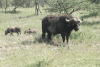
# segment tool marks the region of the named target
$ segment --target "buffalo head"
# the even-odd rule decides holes
[[[69,20],[66,19],[66,22],[71,25],[74,30],[77,31],[79,30],[80,22],[81,24],[83,19],[81,20],[78,18],[73,18]]]

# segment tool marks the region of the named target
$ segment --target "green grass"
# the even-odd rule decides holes
[[[8,10],[6,13],[2,10],[0,10],[0,67],[100,67],[100,18],[99,14],[97,17],[91,16],[93,17],[88,17],[88,14],[90,14],[86,11],[81,11],[73,13],[73,16],[76,17],[86,17],[80,27],[80,29],[78,32],[72,31],[72,32],[69,39],[69,45],[68,45],[65,47],[62,46],[63,43],[60,35],[56,35],[50,43],[47,42],[47,38],[46,38],[43,43],[41,36],[42,33],[41,28],[41,19],[50,13],[46,12],[43,9],[45,8],[41,8],[42,14],[43,15],[36,16],[34,13],[34,8],[18,8],[17,11],[19,12],[15,13],[11,13],[12,7],[10,8],[8,8]],[[6,37],[4,34],[6,28],[10,27],[14,27],[17,26],[21,27],[21,32],[22,34],[18,36],[16,35],[18,34],[14,33],[14,36],[10,36],[10,34],[9,33]],[[24,31],[29,28],[37,29],[36,30],[37,34],[24,34]],[[52,13],[53,14],[55,15],[56,14]]]

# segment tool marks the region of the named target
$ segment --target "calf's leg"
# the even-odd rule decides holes
[[[19,35],[18,31],[17,34],[18,35]]]
[[[20,30],[20,34],[21,36],[21,32]]]
[[[13,32],[11,32],[10,36],[13,35]]]
[[[21,36],[21,30],[17,31],[20,33]]]

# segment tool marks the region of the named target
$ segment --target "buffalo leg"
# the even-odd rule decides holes
[[[46,38],[45,37],[45,33],[47,32],[42,32],[42,39]]]
[[[65,34],[61,34],[63,41],[64,43],[65,39]]]
[[[68,45],[69,42],[69,37],[71,32],[70,32],[66,34],[66,39]]]
[[[46,29],[43,25],[42,27],[42,39],[46,38],[45,37]]]
[[[47,38],[51,40],[52,33],[50,32],[49,31],[47,36],[49,37]]]
[[[69,37],[66,36],[67,44],[69,43]]]
[[[65,34],[61,34],[63,41],[63,47],[65,47],[66,46],[65,41]]]

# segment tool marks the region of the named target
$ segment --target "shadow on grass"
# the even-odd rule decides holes
[[[35,42],[28,40],[26,40],[21,43],[24,45],[30,45],[34,43]]]
[[[81,16],[81,18],[85,18],[96,17],[99,15],[99,12],[93,12],[88,15]]]
[[[34,41],[35,44],[36,42],[39,43],[44,43],[49,44],[55,46],[61,46],[62,43],[60,42],[55,41],[53,36],[51,40],[48,39],[48,37],[45,37],[43,40],[41,36],[40,37],[36,37]]]
[[[29,15],[24,17],[17,17],[20,19],[24,18],[28,18],[34,16],[38,16],[35,14],[31,14],[33,15]]]
[[[3,13],[7,13],[16,14],[21,13],[21,11],[6,11]]]
[[[50,65],[53,61],[55,59],[48,60],[50,61],[43,59],[42,61],[38,61],[38,62],[34,64],[30,64],[25,67],[44,67]]]
[[[81,25],[88,25],[86,26],[98,25],[100,24],[100,21],[94,21],[90,22],[84,21],[84,23],[83,21]]]
[[[49,44],[55,46],[61,46],[62,43],[61,42],[57,42],[52,39],[53,40],[49,40],[46,36],[43,40],[41,36],[38,36],[37,38],[36,36],[34,40],[25,40],[21,43],[24,45],[29,45],[39,43],[45,43],[49,45]]]
[[[100,4],[100,1],[98,0],[87,0],[90,1],[91,3]]]

